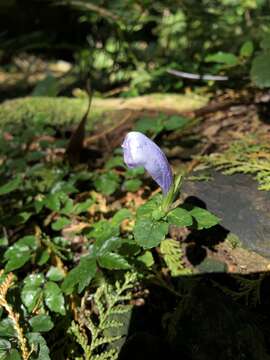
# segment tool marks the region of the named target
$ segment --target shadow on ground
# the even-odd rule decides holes
[[[270,360],[270,277],[268,273],[258,273],[249,275],[212,273],[199,275],[186,276],[175,278],[172,285],[179,295],[179,297],[172,294],[167,290],[151,285],[149,298],[144,306],[135,308],[132,313],[127,339],[121,350],[119,360],[165,359],[206,360],[227,360],[231,359],[238,360]]]

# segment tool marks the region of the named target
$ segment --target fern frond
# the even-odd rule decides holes
[[[88,344],[88,340],[84,334],[80,331],[80,327],[73,321],[70,328],[71,333],[75,336],[77,342],[82,348],[84,352],[85,358],[86,360],[90,360],[91,358],[91,349],[89,345]]]
[[[23,360],[28,360],[32,352],[28,350],[27,341],[24,335],[23,330],[20,325],[19,320],[20,315],[14,311],[12,307],[8,302],[6,299],[6,294],[9,289],[13,284],[14,277],[13,273],[9,273],[0,285],[0,307],[3,307],[7,313],[9,318],[11,319],[13,326],[17,334],[19,345],[22,355]],[[0,275],[0,276],[3,275],[3,270],[1,270]]]
[[[91,341],[89,342],[79,325],[73,322],[70,328],[76,339],[82,348],[84,352],[86,360],[96,360],[117,359],[118,355],[118,350],[114,347],[114,343],[122,338],[122,335],[108,336],[107,334],[109,329],[113,329],[120,330],[124,324],[120,321],[114,318],[113,315],[124,314],[131,310],[131,306],[128,302],[132,299],[132,293],[131,291],[137,279],[136,274],[132,273],[127,273],[123,282],[115,281],[117,282],[113,286],[105,282],[97,289],[94,295],[93,300],[98,313],[98,318],[97,320],[90,315],[86,318],[85,312],[81,312],[80,320],[79,321],[81,326],[87,327],[91,334]],[[107,349],[110,344],[111,349],[107,350]]]
[[[270,144],[248,137],[246,139],[232,143],[228,150],[223,153],[216,153],[200,157],[201,161],[208,165],[212,166],[221,171],[227,175],[231,175],[237,173],[249,174],[255,177],[259,184],[258,188],[261,190],[270,190]]]
[[[118,358],[118,353],[116,349],[111,349],[107,351],[106,351],[99,355],[94,355],[91,360],[117,360]]]
[[[190,274],[191,270],[184,267],[183,260],[183,254],[180,243],[178,241],[171,239],[166,239],[161,241],[160,250],[160,251],[167,266],[171,272],[172,277],[173,276],[177,276],[185,274]]]

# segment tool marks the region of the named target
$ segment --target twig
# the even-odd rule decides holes
[[[92,3],[88,2],[87,3],[83,1],[77,0],[68,0],[61,3],[69,3],[69,4],[81,7],[85,8],[84,9],[93,11],[97,13],[101,16],[105,18],[110,18],[115,21],[121,20],[119,16],[104,8],[105,7],[98,6]]]
[[[202,80],[221,81],[225,81],[229,80],[229,77],[227,76],[209,75],[211,74],[204,75],[189,73],[172,69],[168,69],[167,72],[168,73],[175,76],[189,79],[196,80]]]
[[[121,121],[121,122],[116,125],[113,126],[105,130],[99,134],[94,135],[90,137],[85,141],[87,145],[91,143],[95,142],[100,139],[106,137],[106,136],[119,128],[129,120],[132,114],[131,110]]]

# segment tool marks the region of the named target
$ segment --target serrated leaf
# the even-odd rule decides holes
[[[62,291],[56,283],[50,281],[45,284],[44,291],[44,299],[46,304],[50,310],[63,315],[65,314],[65,303]]]
[[[0,196],[3,195],[7,194],[18,189],[19,188],[22,181],[21,177],[16,177],[5,184],[1,186],[0,187]]]
[[[168,232],[168,224],[163,221],[156,221],[151,219],[147,217],[137,219],[135,224],[134,231],[134,235],[136,243],[146,249],[152,248],[157,246],[161,243],[159,242],[164,239]]]
[[[196,225],[195,225],[198,230],[205,229],[209,228],[216,225],[220,222],[220,219],[216,216],[205,209],[197,207],[193,207],[190,211],[190,213],[195,220],[196,221]]]
[[[188,211],[180,207],[177,208],[169,212],[167,219],[170,225],[175,225],[180,227],[184,227],[191,226],[193,222],[192,217]]]
[[[43,275],[41,274],[30,274],[24,281],[24,285],[21,292],[21,298],[23,303],[27,308],[29,312],[32,312],[36,305],[42,295],[42,290],[41,285],[43,285],[44,281],[45,280]]]
[[[94,277],[96,273],[97,268],[96,264],[96,260],[93,256],[89,255],[82,258],[81,259],[79,264],[68,273],[62,285],[62,289],[66,294],[70,294],[74,291],[74,287],[78,285],[78,289],[79,293],[87,286],[89,285],[91,281]]]
[[[107,253],[98,257],[98,262],[100,266],[110,270],[117,270],[124,269],[128,269],[131,267],[130,266],[126,259],[121,256],[121,255],[114,253]]]
[[[33,317],[29,320],[29,322],[34,332],[45,332],[50,331],[53,327],[54,325],[52,321],[50,316],[45,314],[41,314]]]

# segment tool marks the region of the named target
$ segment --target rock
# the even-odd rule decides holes
[[[229,176],[224,175],[216,171],[211,171],[212,180],[206,181],[194,181],[186,180],[183,185],[182,193],[186,201],[192,201],[194,197],[200,200],[207,209],[216,215],[221,218],[221,225],[232,233],[238,236],[243,247],[254,251],[265,257],[270,258],[270,192],[262,191],[258,190],[256,181],[252,179],[249,175],[241,174],[237,174]]]

